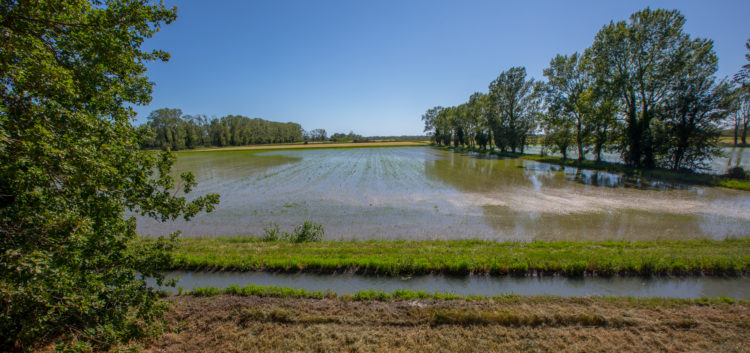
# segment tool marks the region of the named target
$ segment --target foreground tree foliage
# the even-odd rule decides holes
[[[101,1],[22,1],[2,1],[0,11],[0,211],[0,351],[28,351],[41,344],[59,341],[58,348],[68,350],[106,350],[110,346],[145,333],[144,328],[158,316],[160,310],[155,292],[146,286],[143,277],[159,277],[156,269],[170,262],[169,251],[176,235],[147,244],[136,243],[135,220],[132,216],[137,213],[167,220],[183,216],[186,220],[203,210],[211,211],[218,200],[217,194],[188,199],[174,196],[176,191],[188,193],[195,184],[191,173],[182,174],[178,185],[169,173],[174,158],[169,152],[160,155],[140,151],[138,134],[131,124],[134,113],[127,105],[149,103],[152,88],[145,75],[145,62],[168,59],[168,54],[159,51],[147,52],[140,50],[141,43],[176,18],[176,10],[141,0]]]

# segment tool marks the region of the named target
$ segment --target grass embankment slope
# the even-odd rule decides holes
[[[260,145],[235,146],[229,147],[200,148],[189,150],[183,150],[179,152],[195,152],[218,151],[258,150],[273,150],[296,149],[339,148],[357,148],[380,147],[399,147],[422,146],[426,146],[430,143],[427,141],[376,141],[374,142],[340,143],[319,143],[297,144],[282,144]]]
[[[750,239],[716,241],[708,240],[638,242],[617,241],[597,242],[576,242],[564,241],[523,243],[515,242],[502,243],[475,240],[429,241],[331,241],[315,243],[266,242],[250,237],[232,238],[184,238],[175,251],[176,260],[172,269],[217,270],[309,271],[326,273],[347,272],[393,275],[407,275],[433,273],[458,274],[522,275],[531,273],[576,276],[587,274],[600,275],[704,274],[725,275],[746,274],[750,272]]]
[[[458,147],[437,147],[446,150],[451,150],[457,152],[470,152],[483,153],[513,158],[519,158],[539,162],[572,167],[615,173],[651,179],[701,185],[726,187],[727,188],[750,191],[750,180],[746,179],[730,178],[726,176],[707,174],[703,173],[681,172],[664,169],[640,169],[628,167],[620,163],[602,162],[598,162],[590,160],[564,159],[554,156],[544,156],[527,154],[492,151],[484,151],[477,149],[473,149]]]
[[[750,349],[750,306],[746,303],[660,299],[528,297],[511,296],[476,300],[358,300],[351,297],[336,297],[313,299],[287,297],[223,295],[208,297],[186,295],[167,298],[173,305],[167,314],[167,332],[159,338],[144,345],[146,352],[214,351],[219,352],[277,352],[304,351],[327,352],[489,352],[493,351],[514,352],[554,351],[561,352],[658,351],[702,351],[745,352]]]

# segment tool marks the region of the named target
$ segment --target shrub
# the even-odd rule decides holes
[[[727,176],[731,178],[739,179],[743,179],[747,177],[747,173],[745,171],[742,167],[737,166],[737,167],[730,168],[727,172]]]
[[[279,240],[280,236],[280,230],[278,224],[274,223],[275,222],[270,222],[268,226],[269,227],[264,228],[264,234],[262,238],[263,241],[275,241]]]
[[[306,221],[301,225],[296,226],[291,234],[285,232],[284,236],[286,239],[288,241],[296,243],[311,242],[320,242],[324,234],[324,230],[321,224],[314,223],[309,221]]]

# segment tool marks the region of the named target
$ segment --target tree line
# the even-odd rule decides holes
[[[250,118],[238,115],[230,115],[219,118],[210,119],[203,115],[183,115],[180,109],[163,108],[152,112],[148,117],[148,122],[138,128],[143,137],[142,142],[142,148],[155,148],[177,150],[208,146],[239,146],[243,145],[298,142],[303,140],[303,129],[299,124],[291,122],[286,123],[274,122],[256,118]]]
[[[212,146],[216,147],[299,142],[367,142],[369,139],[353,132],[345,133],[334,133],[329,137],[325,129],[314,129],[306,132],[300,124],[291,122],[284,123],[269,121],[258,118],[250,118],[238,115],[230,115],[219,118],[209,118],[204,115],[184,115],[180,109],[162,108],[149,113],[148,122],[138,127],[142,148],[152,148],[178,150]]]
[[[522,152],[533,137],[542,145],[542,153],[557,152],[567,159],[569,149],[574,148],[580,161],[589,152],[599,162],[603,151],[618,152],[626,165],[634,167],[705,170],[711,158],[719,153],[718,140],[723,127],[734,128],[735,139],[746,143],[750,101],[750,64],[743,66],[733,80],[716,78],[718,60],[711,40],[692,37],[682,30],[686,19],[678,10],[646,9],[631,15],[629,21],[610,22],[597,33],[591,46],[582,53],[555,56],[543,73],[547,80],[539,81],[529,78],[524,67],[515,67],[503,72],[489,84],[488,92],[478,92],[471,95],[466,103],[450,107],[437,106],[427,110],[422,118],[434,144],[486,149],[493,146],[503,152]],[[750,51],[750,39],[745,45]]]

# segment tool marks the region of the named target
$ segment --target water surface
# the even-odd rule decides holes
[[[302,288],[312,291],[321,291],[330,290],[338,294],[352,294],[364,290],[375,290],[389,292],[399,289],[405,290],[487,296],[507,294],[532,295],[552,295],[568,297],[595,296],[696,298],[725,296],[736,299],[750,299],[750,278],[745,277],[731,278],[703,277],[658,277],[654,278],[624,277],[603,278],[599,277],[579,278],[551,277],[501,277],[479,276],[456,277],[437,275],[418,276],[407,278],[380,276],[367,276],[347,274],[327,275],[304,273],[287,274],[283,273],[251,272],[197,272],[175,271],[168,274],[168,278],[179,278],[178,286],[188,290],[201,287],[225,288],[231,285],[245,286],[249,284]],[[174,292],[176,288],[164,288]]]
[[[186,223],[181,221],[164,223],[142,218],[137,219],[141,234],[154,235],[180,230],[188,237],[253,235],[260,236],[269,222],[275,222],[286,232],[307,219],[323,224],[327,239],[445,239],[476,238],[501,241],[566,240],[636,240],[747,237],[750,233],[750,193],[722,188],[704,187],[625,177],[615,174],[559,166],[531,161],[455,153],[427,147],[402,148],[313,149],[254,153],[246,151],[202,152],[179,153],[175,166],[176,172],[193,171],[199,184],[195,193],[219,193],[222,201],[214,213],[201,215]]]

